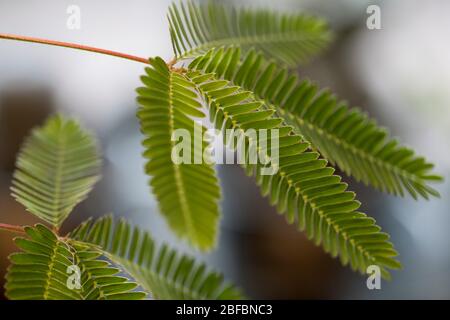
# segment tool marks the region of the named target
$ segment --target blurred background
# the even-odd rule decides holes
[[[209,254],[202,254],[191,249],[171,235],[148,188],[142,159],[134,89],[138,86],[143,66],[137,63],[116,58],[54,47],[0,40],[0,221],[15,224],[31,224],[37,221],[10,197],[9,188],[15,157],[21,142],[33,126],[40,125],[49,114],[59,110],[77,117],[98,136],[105,159],[103,178],[87,201],[80,205],[63,226],[68,231],[88,216],[99,216],[112,212],[117,216],[123,216],[151,231],[158,240],[169,242],[184,251],[195,255],[224,273],[226,278],[240,285],[250,298],[367,299],[450,299],[450,18],[450,0],[405,0],[375,1],[353,0],[304,0],[253,1],[247,0],[237,4],[268,7],[284,11],[304,10],[325,17],[337,34],[332,46],[307,66],[299,68],[300,74],[328,87],[355,106],[360,106],[390,130],[392,134],[437,165],[436,171],[446,177],[446,182],[437,186],[442,198],[416,201],[385,195],[346,178],[362,203],[362,210],[375,218],[392,237],[405,269],[394,273],[392,282],[382,282],[382,290],[367,290],[365,277],[344,268],[284,221],[260,194],[251,178],[246,177],[239,167],[231,165],[218,166],[223,192],[219,247]],[[0,32],[26,35],[85,44],[146,57],[158,55],[167,61],[172,55],[165,11],[170,2],[165,0],[110,1],[106,0],[0,0]],[[11,233],[0,232],[0,288],[8,263],[7,257],[14,249]],[[381,30],[367,30],[367,6],[375,3],[381,7]],[[66,27],[69,5],[77,5],[81,10],[81,30],[71,30]]]

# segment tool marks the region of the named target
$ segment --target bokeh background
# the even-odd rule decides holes
[[[304,10],[327,18],[336,33],[332,46],[307,66],[299,68],[299,73],[328,87],[353,105],[360,106],[405,143],[436,163],[436,170],[446,178],[446,182],[437,186],[443,197],[429,201],[395,198],[373,190],[346,178],[363,204],[362,208],[391,234],[405,269],[394,273],[392,282],[382,282],[382,290],[367,290],[365,277],[344,268],[285,222],[259,193],[251,178],[247,178],[239,167],[231,165],[218,166],[223,192],[223,218],[221,222],[219,246],[210,254],[202,254],[191,249],[171,235],[148,188],[141,155],[141,136],[135,115],[136,107],[134,88],[138,86],[143,66],[137,63],[89,53],[39,45],[0,40],[0,221],[16,224],[30,224],[37,221],[10,198],[9,189],[15,156],[22,140],[33,126],[41,124],[48,115],[60,110],[78,118],[99,137],[105,160],[103,178],[87,201],[78,206],[63,228],[68,230],[88,216],[98,216],[112,212],[118,216],[124,216],[152,232],[157,240],[169,242],[184,251],[192,253],[224,273],[226,278],[240,285],[251,298],[400,299],[450,299],[450,18],[450,0],[405,0],[367,1],[361,0],[236,1],[237,5],[262,6],[282,10]],[[170,2],[165,0],[139,0],[121,1],[99,0],[0,0],[0,32],[27,35],[85,44],[142,56],[160,56],[168,60],[172,55],[165,11]],[[8,264],[7,255],[14,250],[11,234],[2,232],[0,236],[0,288]],[[381,8],[382,30],[367,30],[366,25],[368,4],[378,4]],[[81,30],[69,30],[66,26],[68,5],[78,5],[81,10]]]

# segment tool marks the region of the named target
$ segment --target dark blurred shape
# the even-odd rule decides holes
[[[287,223],[285,217],[278,214],[275,208],[270,205],[268,199],[262,196],[253,178],[246,176],[242,169],[237,166],[220,166],[220,175],[225,205],[221,233],[225,235],[224,239],[230,243],[230,252],[225,256],[230,256],[230,262],[236,272],[234,282],[239,283],[247,296],[256,299],[309,299],[332,298],[334,294],[334,286],[330,285],[341,270],[338,260],[332,258],[307,238],[303,232],[299,232],[296,227]]]
[[[38,124],[42,123],[45,119],[52,111],[52,100],[50,92],[44,88],[37,88],[25,89],[21,88],[17,89],[3,90],[0,94],[0,168],[4,171],[12,171],[14,168],[15,158],[18,151],[23,140],[28,134],[31,128]]]
[[[283,217],[279,217],[275,214],[271,213],[272,218],[270,231],[262,230],[252,234],[248,233],[239,235],[235,241],[240,243],[239,248],[235,248],[237,260],[241,265],[241,272],[246,275],[242,282],[250,297],[258,299],[321,299],[333,297],[332,286],[330,286],[335,276],[339,271],[340,266],[323,252],[320,247],[315,246],[311,241],[307,240],[303,233],[299,233],[294,227],[287,227]]]

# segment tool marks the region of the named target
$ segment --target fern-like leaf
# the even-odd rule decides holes
[[[238,48],[231,48],[227,50],[213,50],[193,63],[217,74],[248,90],[253,92],[267,103],[275,107],[278,115],[316,148],[328,160],[349,175],[380,190],[397,195],[404,195],[405,191],[415,198],[420,195],[427,199],[429,195],[439,196],[438,192],[429,186],[429,182],[438,181],[442,178],[430,172],[434,166],[422,157],[417,157],[411,149],[400,146],[398,142],[389,138],[386,129],[378,127],[377,123],[355,108],[351,109],[343,102],[339,102],[337,98],[327,90],[319,91],[318,87],[307,80],[300,81],[296,75],[292,74],[286,69],[277,67],[276,63],[268,61],[261,55],[252,50],[245,56],[241,55]]]
[[[82,130],[78,123],[73,120],[68,120],[59,115],[50,118],[43,127],[34,130],[30,136],[25,142],[18,157],[11,189],[13,195],[17,201],[25,206],[28,211],[54,226],[59,227],[79,202],[83,201],[99,179],[99,170],[101,162],[98,153],[95,141],[91,135]]]
[[[6,295],[9,299],[22,300],[85,300],[112,299],[142,299],[146,294],[132,291],[138,286],[134,283],[130,282],[125,278],[117,276],[119,270],[111,267],[109,263],[98,259],[101,253],[88,247],[77,244],[73,245],[69,240],[60,238],[46,227],[39,224],[34,227],[25,227],[28,238],[16,238],[15,243],[23,252],[13,254],[9,257],[12,263],[8,270],[6,278],[7,282],[5,286]],[[81,272],[76,280],[75,267]],[[79,287],[75,284],[78,279]],[[68,277],[75,277],[73,281]]]
[[[321,19],[303,14],[283,14],[261,9],[255,10],[242,8],[238,9],[211,1],[204,4],[197,4],[189,1],[185,4],[173,5],[169,8],[169,17],[170,31],[174,50],[178,58],[190,58],[206,52],[210,49],[223,46],[240,46],[244,51],[255,47],[269,57],[276,59],[280,62],[292,67],[304,62],[311,56],[315,54],[328,44],[331,37],[325,22]]]
[[[174,137],[176,130],[187,130],[190,136],[196,138],[195,130],[202,134],[206,129],[195,122],[191,117],[204,117],[200,104],[197,100],[197,95],[192,89],[194,85],[181,74],[171,71],[160,57],[151,60],[152,68],[146,68],[147,75],[141,78],[145,86],[137,89],[139,95],[137,99],[141,107],[138,112],[142,131],[146,138],[143,142],[145,149],[144,156],[149,160],[146,166],[146,173],[151,176],[151,186],[159,202],[160,208],[167,220],[169,225],[178,236],[187,238],[193,244],[202,249],[209,249],[215,244],[219,214],[218,201],[220,197],[220,192],[214,166],[207,164],[208,159],[203,159],[203,151],[207,146],[207,141],[202,141],[200,153],[192,138],[190,152],[185,150],[190,156],[190,163],[178,163],[171,157],[176,145]],[[196,154],[201,154],[203,163],[194,163]]]
[[[358,211],[360,204],[355,198],[355,193],[347,191],[347,184],[343,183],[339,176],[333,175],[334,169],[326,165],[327,161],[319,158],[319,154],[308,149],[309,145],[278,117],[274,116],[275,110],[263,102],[253,98],[251,93],[216,77],[214,73],[214,63],[202,63],[210,60],[194,60],[187,75],[196,84],[199,91],[205,98],[209,106],[211,119],[217,129],[221,130],[228,129],[241,130],[254,129],[277,129],[279,133],[279,158],[278,171],[272,175],[263,175],[261,169],[269,167],[262,163],[244,165],[248,173],[255,175],[263,194],[269,197],[271,204],[275,205],[280,213],[284,213],[288,221],[295,224],[302,230],[306,230],[307,236],[317,244],[322,244],[325,250],[333,256],[339,255],[341,261],[344,265],[349,263],[353,269],[365,273],[368,265],[379,265],[384,277],[389,278],[388,268],[397,269],[401,265],[394,258],[397,254],[387,234],[382,232],[380,227],[375,224],[375,220]],[[247,160],[250,142],[248,137],[241,135],[247,146],[245,150]],[[271,164],[270,155],[265,154]],[[246,77],[251,77],[251,73],[247,73]]]
[[[180,255],[174,250],[165,245],[157,246],[151,237],[149,233],[132,226],[124,220],[115,223],[111,217],[107,216],[94,221],[90,220],[82,224],[69,235],[73,238],[99,246],[104,251],[106,256],[119,265],[127,272],[145,289],[158,299],[242,299],[240,292],[234,287],[225,285],[221,275],[214,272],[207,272],[205,265],[196,263],[194,259],[184,255]]]

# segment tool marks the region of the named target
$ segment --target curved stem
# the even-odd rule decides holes
[[[24,234],[25,232],[23,227],[15,225],[6,224],[0,223],[0,230],[2,230],[11,231],[9,232]]]
[[[18,41],[36,43],[44,44],[54,46],[70,48],[79,50],[86,51],[113,56],[142,63],[149,64],[149,59],[135,56],[114,51],[97,48],[78,44],[58,41],[18,35],[6,34],[0,33],[0,39],[14,40]]]

